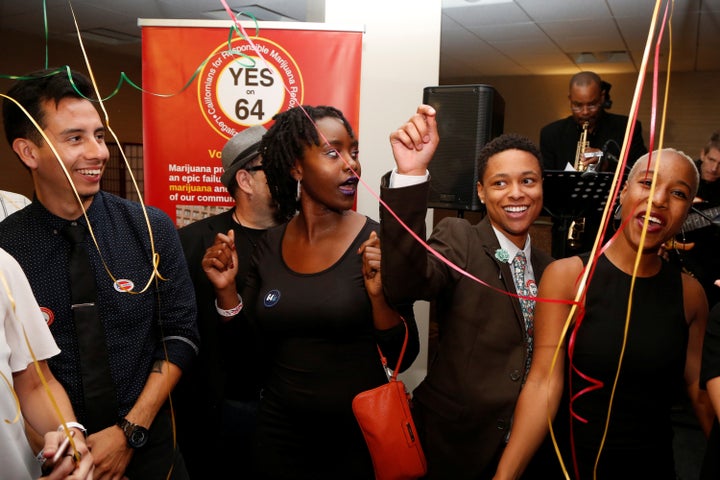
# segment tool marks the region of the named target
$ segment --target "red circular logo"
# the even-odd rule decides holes
[[[41,307],[40,309],[45,321],[48,326],[52,325],[55,319],[54,314],[49,308],[45,307]]]
[[[114,285],[114,289],[119,292],[130,292],[132,291],[134,287],[134,283],[130,280],[126,279],[119,279],[115,281]]]
[[[209,57],[198,77],[198,99],[202,113],[208,123],[221,135],[228,139],[246,127],[267,123],[277,113],[302,104],[304,92],[302,75],[295,61],[285,49],[270,40],[260,37],[251,37],[252,44],[244,39],[237,38],[232,41],[230,50],[227,41],[220,45]]]

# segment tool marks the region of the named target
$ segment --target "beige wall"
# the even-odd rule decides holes
[[[381,176],[394,166],[388,135],[412,115],[422,100],[422,90],[424,86],[438,83],[441,4],[440,0],[395,0],[391,3],[384,0],[366,0],[362,2],[349,2],[345,0],[325,0],[325,21],[329,23],[359,23],[365,26],[363,45],[359,136],[363,179],[374,192],[378,193]],[[421,350],[413,365],[400,376],[411,391],[425,376],[428,357],[429,303],[424,301],[416,301],[414,311],[420,334]],[[378,220],[379,208],[377,199],[364,188],[359,188],[357,211]]]
[[[22,75],[31,71],[42,69],[45,65],[45,42],[43,37],[25,36],[0,30],[0,45],[3,45],[1,75]],[[141,104],[141,93],[126,83],[120,88],[120,92],[105,103],[110,119],[110,125],[122,142],[142,143]],[[102,97],[106,97],[114,91],[120,79],[120,73],[124,71],[129,78],[138,85],[142,83],[140,58],[117,55],[110,56],[102,50],[87,48],[88,54]],[[33,190],[30,176],[7,144],[3,131],[0,146],[0,189],[18,192],[31,198]],[[87,72],[79,46],[75,44],[51,41],[49,49],[49,67],[68,65],[84,73]],[[5,93],[14,81],[2,78],[0,82],[0,92]]]
[[[671,75],[664,144],[684,151],[695,158],[713,130],[720,129],[720,97],[717,93],[717,87],[720,83],[720,72],[701,73],[684,72]],[[484,83],[494,86],[502,96],[506,103],[504,131],[521,133],[538,142],[541,127],[552,121],[570,114],[567,98],[569,76],[525,76],[521,77],[487,77],[475,79],[474,83]],[[628,115],[638,75],[624,74],[609,74],[601,77],[613,85],[610,94],[613,101],[612,113]],[[652,86],[652,79],[649,75],[645,82],[637,117],[641,121],[646,145],[649,147]],[[657,124],[659,129],[664,90],[659,94]],[[665,84],[665,77],[663,73],[658,84]],[[657,137],[655,145],[660,141]]]

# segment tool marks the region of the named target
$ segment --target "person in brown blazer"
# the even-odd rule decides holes
[[[439,223],[426,243],[465,273],[460,272],[425,248],[385,209],[381,208],[382,268],[384,290],[390,301],[434,300],[440,330],[438,348],[429,365],[427,376],[413,392],[415,417],[428,463],[428,479],[476,479],[491,478],[510,433],[513,411],[525,378],[532,349],[532,314],[535,302],[530,298],[519,299],[516,294],[534,297],[537,292],[536,282],[552,259],[549,255],[532,247],[528,231],[542,210],[542,168],[539,149],[529,140],[516,134],[505,134],[486,144],[478,157],[478,194],[488,213],[476,226],[461,218],[446,218]],[[382,178],[381,199],[421,238],[426,238],[425,223],[429,185],[427,167],[439,142],[435,109],[422,104],[410,120],[389,136],[397,168]],[[524,280],[516,288],[512,267],[516,252],[523,252],[528,260]]]

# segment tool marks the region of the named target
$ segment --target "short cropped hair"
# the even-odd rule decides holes
[[[709,139],[704,147],[703,152],[705,154],[709,153],[710,150],[714,148],[720,151],[720,130],[716,130],[716,131],[712,133]]]
[[[700,174],[694,160],[689,156],[683,152],[672,148],[664,148],[662,149],[647,153],[639,158],[632,167],[627,178],[628,181],[635,177],[641,169],[647,167],[648,157],[652,154],[652,158],[657,158],[658,154],[667,153],[674,153],[687,160],[687,161],[692,167],[694,174],[694,185],[692,185],[693,189],[691,192],[691,199],[694,198],[699,187],[700,178]]]
[[[538,147],[528,138],[518,134],[512,133],[502,134],[486,144],[479,153],[477,163],[478,179],[482,184],[489,159],[494,155],[504,151],[514,149],[524,151],[529,153],[537,159],[539,165],[541,176],[543,173],[543,167],[541,159],[541,153]]]
[[[595,84],[602,87],[602,81],[600,77],[595,72],[589,71],[582,71],[572,76],[569,83],[569,87],[571,90],[574,85],[581,86],[586,86]]]

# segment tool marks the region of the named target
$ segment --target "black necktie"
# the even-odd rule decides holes
[[[86,227],[76,222],[71,222],[62,229],[62,234],[71,244],[69,259],[70,283],[73,318],[77,335],[81,374],[86,415],[82,420],[89,432],[93,433],[115,424],[118,418],[115,388],[110,372],[103,324],[100,320],[95,302],[97,294],[95,278],[91,268],[88,254],[84,241]]]

